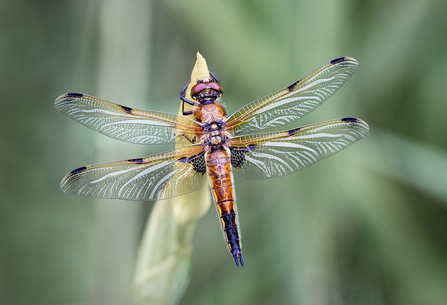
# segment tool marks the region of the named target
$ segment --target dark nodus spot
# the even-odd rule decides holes
[[[289,86],[287,87],[289,92],[293,91],[296,87],[298,85],[299,81],[298,81],[296,82],[295,82]]]
[[[334,64],[344,61],[345,61],[345,57],[340,57],[338,58],[337,58],[333,60],[329,63]]]
[[[76,169],[71,171],[70,174],[73,175],[77,174],[81,172],[82,172],[88,168],[85,166],[81,167],[80,167]]]
[[[126,160],[133,163],[141,164],[143,163],[143,159],[141,158],[135,158],[137,159],[132,159]]]
[[[121,108],[125,111],[130,114],[132,114],[132,108],[125,106],[120,105]]]
[[[291,136],[297,132],[302,128],[299,127],[288,131],[289,136]]]

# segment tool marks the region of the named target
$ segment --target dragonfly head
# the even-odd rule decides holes
[[[222,87],[221,86],[218,82],[218,81],[212,78],[206,78],[204,79],[200,79],[195,86],[192,87],[191,92],[191,96],[195,99],[202,103],[202,101],[206,101],[212,99],[216,99],[220,97],[223,93]]]

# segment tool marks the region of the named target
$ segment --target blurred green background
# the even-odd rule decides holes
[[[360,117],[370,124],[371,134],[346,150],[303,171],[286,177],[263,181],[245,181],[235,178],[246,268],[236,268],[223,240],[219,223],[213,206],[196,227],[190,285],[180,304],[447,304],[447,103],[445,90],[447,78],[447,2],[443,0],[344,1],[340,0],[290,1],[229,0],[225,1],[128,1],[122,0],[34,1],[0,0],[0,85],[2,116],[0,123],[0,304],[127,304],[131,298],[133,269],[141,233],[153,203],[99,200],[62,194],[59,189],[60,180],[68,171],[86,164],[145,156],[169,148],[131,145],[109,139],[74,122],[54,109],[53,102],[58,95],[73,91],[91,94],[128,106],[177,113],[180,93],[189,76],[199,50],[223,85],[225,102],[229,113],[255,99],[286,86],[330,60],[340,56],[352,56],[360,62],[360,69],[330,100],[292,127],[345,116]]]

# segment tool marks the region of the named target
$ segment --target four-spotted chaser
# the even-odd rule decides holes
[[[257,132],[289,124],[310,113],[339,89],[358,68],[358,61],[349,57],[340,57],[325,64],[310,74],[286,87],[250,103],[228,117],[221,101],[223,91],[218,79],[210,72],[209,77],[203,78],[192,84],[188,83],[181,92],[183,116],[154,111],[134,109],[81,93],[66,93],[56,99],[55,106],[58,110],[83,125],[115,139],[136,144],[156,144],[183,143],[182,147],[169,151],[141,158],[83,166],[68,173],[61,182],[61,190],[66,193],[101,198],[112,198],[149,201],[165,199],[185,194],[199,189],[209,180],[228,247],[237,265],[244,265],[236,212],[233,172],[242,179],[264,179],[284,176],[305,168],[343,149],[366,136],[369,131],[368,125],[362,119],[347,117],[281,131],[253,134]],[[185,110],[184,105],[188,105],[192,110]]]

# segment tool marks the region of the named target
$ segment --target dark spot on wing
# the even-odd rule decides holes
[[[236,150],[230,149],[231,153],[230,161],[233,167],[238,168],[243,166],[245,159],[245,151],[240,150]]]
[[[81,172],[82,172],[88,168],[85,166],[81,167],[80,167],[76,169],[71,171],[70,174],[73,175],[77,174]]]
[[[81,98],[85,95],[84,94],[80,93],[67,93],[66,96],[68,97],[77,98]]]
[[[133,163],[142,164],[144,162],[142,158],[138,158],[134,159],[130,159],[126,161],[128,161]]]
[[[345,57],[341,57],[337,58],[333,60],[329,63],[334,64],[347,60],[345,58]]]
[[[184,163],[188,163],[192,161],[195,156],[193,157],[188,158],[184,157],[181,158],[177,161]]]
[[[342,118],[341,121],[344,122],[358,122],[358,119],[357,118],[349,117],[344,117],[346,118]]]
[[[299,127],[288,131],[289,136],[291,136],[297,132],[302,128]]]
[[[258,145],[252,144],[247,147],[243,146],[245,147],[238,147],[234,146],[230,147],[230,149],[244,151],[248,152],[253,150],[258,147]]]
[[[256,145],[251,145],[247,147],[235,147],[237,146],[230,147],[231,156],[230,157],[230,161],[233,167],[237,168],[242,167],[245,161],[245,154],[253,150],[257,147],[259,147]]]
[[[179,159],[178,161],[184,163],[192,163],[193,168],[197,173],[202,174],[206,173],[206,164],[204,154],[204,152],[202,152],[189,158],[184,157]]]
[[[295,82],[289,86],[287,87],[289,92],[292,92],[296,87],[300,81],[297,81]]]
[[[132,108],[126,106],[120,105],[119,105],[123,110],[130,114],[132,114]]]

